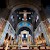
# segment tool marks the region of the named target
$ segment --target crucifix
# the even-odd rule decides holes
[[[26,10],[23,11],[25,12],[19,12],[19,14],[23,14],[24,20],[24,21],[28,21],[26,20],[27,18],[27,14],[31,14],[31,12],[26,12]]]

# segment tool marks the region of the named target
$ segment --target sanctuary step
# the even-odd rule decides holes
[[[28,49],[19,49],[22,50],[30,50]]]
[[[43,46],[39,47],[34,47],[31,49],[24,49],[12,48],[8,47],[8,49],[6,50],[50,50],[50,46]],[[0,50],[5,50],[5,48],[1,47],[0,46]]]

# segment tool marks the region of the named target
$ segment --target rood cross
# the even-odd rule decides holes
[[[24,20],[25,22],[27,18],[27,14],[31,14],[31,12],[26,12],[26,10],[23,11],[25,12],[19,12],[19,14],[23,14]]]

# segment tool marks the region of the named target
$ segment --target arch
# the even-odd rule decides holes
[[[14,9],[13,7],[10,13],[10,17],[14,11],[19,8],[24,8],[24,7],[33,9],[39,16],[39,14],[38,10],[35,6],[28,4],[20,4],[22,5],[14,6]]]
[[[18,32],[19,29],[25,27],[29,28],[33,34],[33,27],[30,22],[26,22],[22,21],[23,22],[18,23],[16,31]]]
[[[27,27],[22,27],[18,30],[17,35],[21,34],[19,33],[24,30],[29,31],[29,34],[32,35],[32,31]]]

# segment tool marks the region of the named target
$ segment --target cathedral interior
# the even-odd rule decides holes
[[[49,0],[0,0],[0,50],[50,50],[50,5]]]

